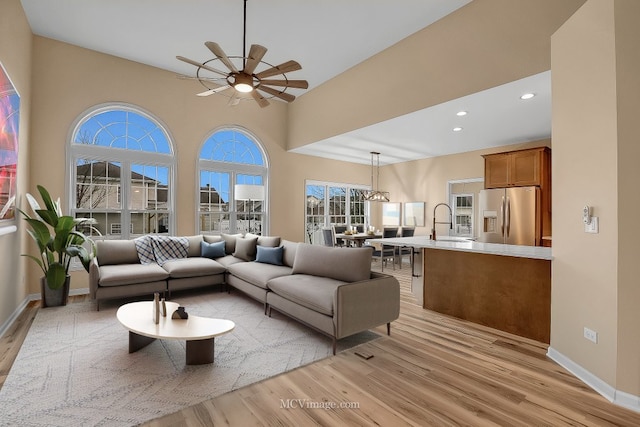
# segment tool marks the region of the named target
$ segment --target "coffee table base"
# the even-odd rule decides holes
[[[214,363],[214,338],[209,339],[195,340],[186,340],[186,365],[197,365]],[[133,332],[129,331],[129,353],[133,353],[145,347],[157,339],[137,334]]]

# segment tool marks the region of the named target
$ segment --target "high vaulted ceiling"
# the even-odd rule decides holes
[[[203,42],[215,41],[230,55],[242,55],[243,20],[243,0],[21,0],[34,34],[54,39],[182,74],[193,75],[196,68],[176,60],[176,54],[203,62],[213,57]],[[285,0],[247,0],[247,44],[260,44],[268,48],[264,60],[273,65],[293,59],[304,67],[287,77],[309,80],[311,90],[332,78],[469,3],[471,0],[322,0],[314,1]],[[491,89],[295,149],[299,153],[363,163],[369,162],[368,146],[384,141],[380,162],[386,164],[545,138],[551,135],[550,73],[546,72]],[[525,102],[518,98],[524,92],[536,93],[536,98]],[[467,116],[459,117],[454,114],[462,110],[469,111]],[[304,96],[305,91],[293,90],[295,96]],[[456,125],[464,129],[459,132],[451,131]]]

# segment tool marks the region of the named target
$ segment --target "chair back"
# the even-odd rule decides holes
[[[363,233],[364,231],[364,224],[355,224],[356,229],[359,233]]]
[[[383,230],[383,238],[393,238],[397,237],[398,233],[398,228],[396,227],[385,227]]]
[[[412,237],[414,236],[415,228],[409,228],[403,227],[401,233],[402,237]]]
[[[335,239],[334,235],[333,228],[324,228],[323,227],[322,232],[325,247],[326,246],[333,247],[335,244]]]
[[[345,225],[335,225],[333,226],[336,234],[340,234],[344,233],[347,229],[347,226]]]

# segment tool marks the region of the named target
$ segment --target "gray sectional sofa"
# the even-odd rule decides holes
[[[239,290],[264,304],[265,314],[269,314],[274,309],[307,325],[333,338],[333,350],[335,354],[337,340],[386,323],[390,334],[390,322],[398,318],[400,297],[398,281],[392,276],[371,271],[371,250],[367,248],[334,248],[292,242],[271,236],[247,235],[196,236],[172,238],[149,238],[147,252],[140,248],[140,240],[111,240],[97,242],[98,252],[90,268],[90,296],[97,301],[98,310],[100,300],[166,292],[190,288],[224,284]]]

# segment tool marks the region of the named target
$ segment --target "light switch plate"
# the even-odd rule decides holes
[[[596,234],[599,233],[599,223],[598,219],[600,218],[593,216],[595,217],[591,217],[591,222],[588,224],[584,224],[584,231],[587,233],[592,233]]]

